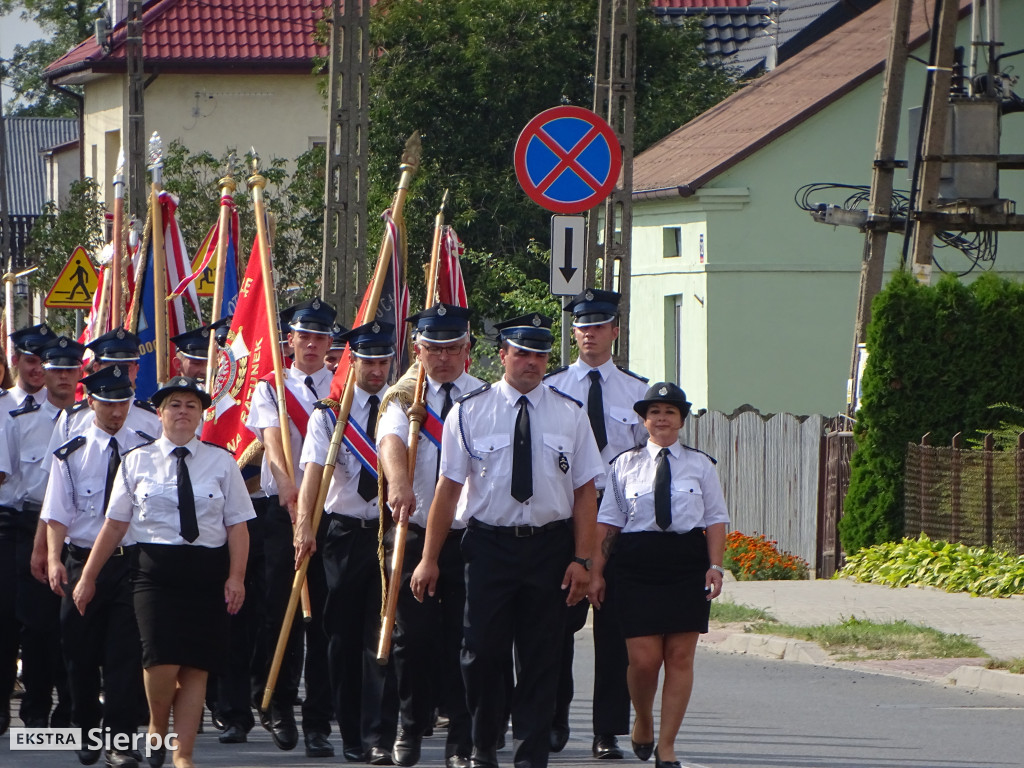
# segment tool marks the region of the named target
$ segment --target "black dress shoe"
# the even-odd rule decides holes
[[[592,745],[592,754],[597,759],[623,759],[624,755],[617,742],[616,736],[607,734],[595,735]]]
[[[550,751],[553,753],[559,753],[564,749],[568,741],[570,733],[568,726],[564,725],[556,725],[551,728],[549,736],[550,742]]]
[[[496,750],[482,749],[474,747],[471,754],[470,763],[471,768],[498,768],[498,763],[496,754]]]
[[[351,762],[364,762],[365,760],[366,754],[361,747],[344,746],[343,749],[343,755],[346,761]]]
[[[83,765],[94,765],[98,760],[102,753],[102,749],[89,749],[85,749],[77,750],[76,753],[80,763]]]
[[[152,750],[146,758],[150,768],[162,768],[166,757],[166,746],[162,746]]]
[[[469,758],[458,755],[451,755],[446,758],[446,768],[471,768],[471,762]]]
[[[226,727],[218,736],[218,741],[222,744],[238,744],[247,742],[247,734],[244,728],[239,725],[231,724]]]
[[[645,761],[649,760],[654,750],[654,741],[648,742],[639,742],[635,740],[631,733],[631,743],[634,753],[640,761]],[[635,731],[635,723],[634,725],[634,733]]]
[[[393,765],[391,751],[378,746],[372,747],[367,757],[367,762],[372,765],[383,766],[388,766]]]
[[[678,761],[662,761],[658,755],[656,747],[654,751],[655,764],[655,768],[681,768],[681,763]]]
[[[422,739],[402,730],[399,730],[395,740],[392,752],[392,759],[395,764],[407,768],[415,765],[420,761]]]
[[[334,757],[335,751],[326,734],[313,731],[304,733],[305,754],[308,758],[327,758]]]
[[[272,718],[270,732],[275,745],[282,750],[290,750],[294,749],[298,741],[298,730],[293,716],[284,716],[282,717]]]
[[[133,755],[128,752],[114,749],[106,751],[106,764],[112,768],[138,768],[139,764]]]

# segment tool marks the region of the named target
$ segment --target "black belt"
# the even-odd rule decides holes
[[[366,519],[350,516],[331,513],[331,519],[339,525],[343,530],[366,529],[379,529],[379,518]]]
[[[75,560],[79,562],[85,562],[92,550],[89,548],[82,547],[68,543],[68,554]],[[131,552],[131,547],[119,546],[111,553],[111,557],[119,557],[127,555]]]
[[[474,518],[467,520],[467,527],[485,531],[498,533],[519,538],[528,537],[559,528],[565,528],[569,525],[567,520],[558,520],[539,526],[522,525],[514,526],[497,526],[482,522]]]
[[[419,534],[425,536],[426,529],[417,524],[410,522],[408,525],[408,529],[418,533]],[[450,528],[447,534],[447,537],[461,536],[465,532],[465,528]]]
[[[22,506],[22,511],[28,513],[37,515],[41,513],[41,504],[38,504],[30,502],[25,502]]]

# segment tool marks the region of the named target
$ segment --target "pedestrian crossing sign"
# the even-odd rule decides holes
[[[98,275],[86,251],[82,246],[77,246],[45,298],[44,305],[49,308],[90,309],[98,286]]]
[[[215,246],[209,262],[194,282],[197,291],[197,295],[201,297],[212,297],[214,294],[216,270],[217,266],[217,254]],[[208,243],[204,242],[197,252],[191,263],[192,272],[195,273],[202,265],[204,255],[207,251]]]

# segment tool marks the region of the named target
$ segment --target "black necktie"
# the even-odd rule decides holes
[[[440,385],[444,391],[445,395],[440,415],[442,422],[446,419],[453,406],[452,391],[454,384],[453,382],[447,382]]]
[[[440,419],[443,424],[447,417],[453,406],[452,391],[454,384],[453,382],[441,383],[441,387],[444,391],[445,395],[440,415]],[[441,455],[439,447],[438,450],[435,475],[435,481],[439,478],[439,474]]]
[[[317,391],[314,385],[312,377],[307,375],[304,381],[305,385],[310,389],[316,399],[319,399]]]
[[[104,511],[108,507],[114,482],[121,462],[117,442],[115,438],[111,437],[109,441],[110,453],[109,457],[105,482]]]
[[[35,404],[35,400],[32,394],[27,394],[22,404],[27,410],[31,410],[33,405]]]
[[[608,445],[604,413],[601,375],[598,370],[591,370],[589,374],[591,381],[587,409],[590,422],[599,450],[603,450]]]
[[[175,448],[172,452],[177,458],[177,481],[178,503],[180,526],[180,533],[187,542],[192,543],[198,538],[199,534],[195,505],[195,499],[185,458],[191,453],[187,447],[182,446]]]
[[[671,506],[671,480],[670,453],[669,448],[663,447],[657,455],[654,489],[655,521],[662,530],[666,530],[670,527],[672,519]]]
[[[513,442],[511,489],[512,497],[522,503],[527,501],[533,494],[532,465],[532,452],[530,422],[528,407],[528,400],[524,395],[518,399],[519,409],[515,425],[515,430]]]
[[[365,467],[361,467],[358,485],[358,492],[363,499],[368,502],[378,496],[378,484],[371,471]],[[371,442],[375,442],[375,437],[379,407],[379,399],[375,394],[369,397],[369,412],[366,427],[366,433]]]

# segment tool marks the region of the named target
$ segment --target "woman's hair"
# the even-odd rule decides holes
[[[2,353],[2,360],[0,360],[0,365],[2,365],[3,373],[2,377],[0,377],[0,387],[6,390],[14,386],[14,380],[9,367],[6,351],[1,344],[0,347],[0,353]]]

